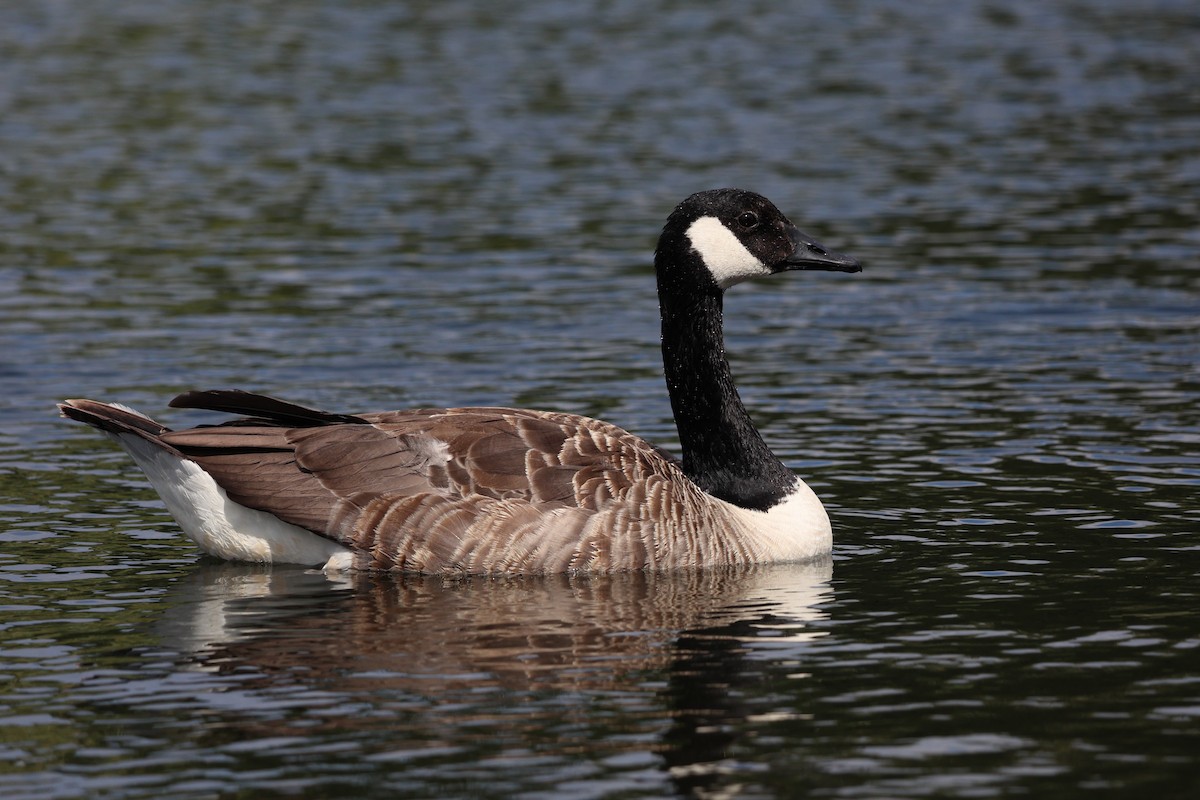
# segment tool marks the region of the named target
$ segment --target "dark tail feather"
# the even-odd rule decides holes
[[[62,416],[113,433],[137,433],[154,439],[170,429],[144,416],[117,406],[86,399],[70,399],[58,404]]]
[[[147,417],[121,407],[87,399],[70,399],[58,404],[61,415],[66,418],[81,422],[106,432],[117,434],[134,434],[164,449],[175,452],[173,448],[162,441],[161,435],[170,431],[170,429]]]
[[[286,426],[309,427],[337,424],[368,424],[367,420],[352,415],[334,414],[309,408],[266,396],[239,390],[209,390],[187,392],[176,397],[169,403],[170,407],[200,409],[249,416]]]

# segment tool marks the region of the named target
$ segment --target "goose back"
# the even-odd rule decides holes
[[[220,425],[161,433],[161,442],[197,464],[223,488],[231,500],[336,541],[353,551],[354,567],[426,573],[533,573],[673,568],[714,563],[751,563],[754,559],[725,514],[726,508],[685,479],[677,462],[643,440],[614,425],[578,415],[507,408],[428,408],[353,416],[262,415]]]

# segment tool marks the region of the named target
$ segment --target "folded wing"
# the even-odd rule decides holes
[[[680,504],[678,465],[646,442],[613,425],[577,415],[496,408],[423,409],[360,415],[333,415],[242,392],[204,392],[180,396],[173,405],[252,414],[221,425],[161,433],[162,442],[200,464],[237,503],[266,512],[355,549],[359,567],[427,572],[546,572],[579,569],[641,568],[654,565],[663,549],[664,519],[669,521]]]

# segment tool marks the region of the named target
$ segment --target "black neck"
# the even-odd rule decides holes
[[[673,412],[681,443],[684,472],[707,493],[742,507],[766,510],[786,496],[795,484],[795,476],[777,459],[760,436],[739,397],[724,353],[722,291],[713,283],[698,287],[659,270],[659,285],[664,369]]]

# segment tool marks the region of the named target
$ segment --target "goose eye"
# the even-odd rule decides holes
[[[759,218],[756,213],[747,211],[740,214],[737,218],[738,223],[744,230],[750,230],[756,227],[759,223]]]

